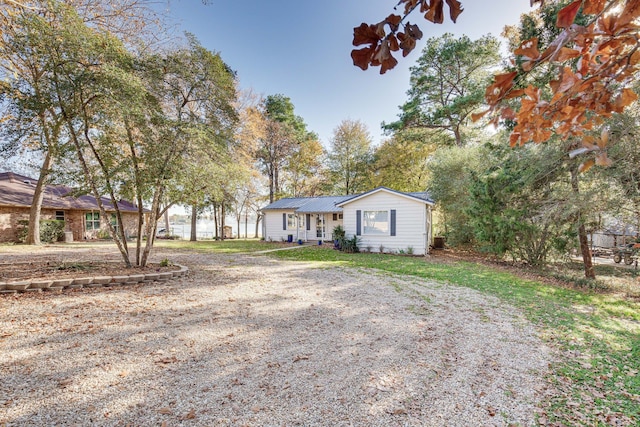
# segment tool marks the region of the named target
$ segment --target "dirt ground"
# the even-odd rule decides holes
[[[465,288],[373,271],[320,267],[316,264],[279,261],[264,256],[199,254],[158,250],[151,261],[157,263],[165,258],[190,268],[187,276],[169,281],[51,293],[19,294],[0,297],[0,426],[106,425],[327,426],[487,426],[534,425],[536,405],[546,391],[545,374],[554,357],[519,311],[495,299]],[[86,247],[0,250],[2,264],[56,258],[76,263],[86,259],[117,260],[118,254],[112,246]]]

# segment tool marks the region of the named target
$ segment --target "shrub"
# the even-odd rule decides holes
[[[45,243],[50,243],[62,240],[64,233],[64,221],[58,220],[40,220],[40,240]],[[18,236],[18,240],[23,243],[26,242],[28,231],[28,220],[21,220],[17,222],[19,227]]]
[[[384,249],[385,249],[383,245],[380,245],[379,248],[379,253],[384,253]]]
[[[111,235],[109,231],[106,229],[101,229],[97,232],[96,236],[98,239],[105,240],[111,239]]]
[[[353,237],[349,239],[345,239],[343,244],[342,249],[345,253],[358,253],[359,251],[359,239],[355,234]]]
[[[408,246],[407,250],[407,254],[412,255],[413,255],[414,251],[414,248],[412,246]]]

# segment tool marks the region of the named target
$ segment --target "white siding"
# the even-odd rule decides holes
[[[419,201],[384,191],[380,191],[343,205],[344,217],[344,226],[347,237],[351,237],[356,234],[356,214],[357,210],[363,211],[396,210],[396,235],[364,235],[364,220],[361,224],[363,230],[359,238],[361,250],[370,247],[372,252],[378,252],[382,246],[384,252],[396,253],[402,250],[406,253],[411,246],[414,255],[423,255],[429,251],[426,242],[432,237],[428,234],[431,228],[427,224],[430,220],[429,206]],[[389,212],[389,223],[392,217]]]
[[[294,241],[301,239],[304,241],[316,241],[320,239],[317,236],[316,222],[317,214],[310,214],[311,225],[310,230],[307,230],[306,223],[306,214],[300,214],[300,217],[304,217],[305,224],[298,229],[295,228],[291,229],[283,230],[283,222],[282,215],[295,213],[290,210],[270,210],[265,212],[263,220],[263,234],[266,241],[280,241],[287,240],[289,233],[293,236]],[[332,233],[335,226],[343,224],[343,220],[339,219],[334,222],[332,213],[324,213],[325,227],[325,241],[332,241]]]
[[[264,220],[264,232],[265,240],[270,241],[287,241],[288,235],[292,234],[294,240],[298,240],[298,231],[296,228],[284,230],[283,227],[283,214],[293,214],[293,210],[270,210],[265,212]]]

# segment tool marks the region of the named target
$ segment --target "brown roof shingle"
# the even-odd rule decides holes
[[[32,203],[34,193],[37,180],[11,172],[0,173],[0,206],[5,206],[30,207]],[[42,208],[50,209],[71,210],[98,210],[99,208],[95,197],[88,195],[73,197],[68,194],[72,193],[72,189],[68,187],[59,185],[46,185],[45,190]],[[129,201],[122,200],[117,203],[121,211],[130,212],[137,212],[137,206]],[[103,196],[101,199],[107,211],[114,211],[114,208],[109,198]]]

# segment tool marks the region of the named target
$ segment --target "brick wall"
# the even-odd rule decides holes
[[[0,207],[0,242],[17,242],[18,228],[18,220],[29,220],[29,208],[21,207]],[[85,231],[85,211],[71,210],[64,211],[65,217],[65,231],[72,231],[74,241],[82,241],[88,239],[93,239],[97,237],[97,230]],[[137,235],[137,213],[123,213],[123,219],[126,237]],[[57,210],[43,209],[41,212],[41,219],[55,219]],[[101,228],[108,231],[107,219],[101,217]]]

